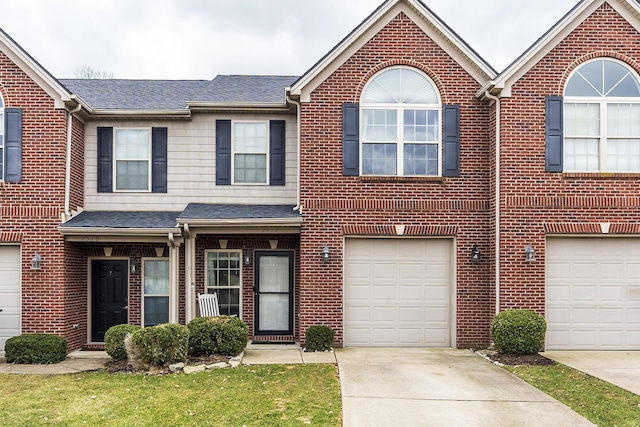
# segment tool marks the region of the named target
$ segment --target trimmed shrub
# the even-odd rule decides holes
[[[57,363],[65,359],[67,354],[67,341],[60,336],[48,334],[35,333],[33,334],[25,334],[13,337],[8,339],[5,344],[5,355],[7,363],[30,364],[52,364]]]
[[[335,331],[330,327],[322,325],[316,325],[308,328],[305,335],[306,341],[306,348],[310,351],[323,351],[330,350],[334,339]]]
[[[140,329],[134,332],[130,337],[125,337],[125,345],[130,363],[136,368],[141,368],[145,366],[155,366],[160,367],[179,362],[186,361],[188,349],[189,337],[189,330],[185,325],[167,323]]]
[[[535,354],[543,349],[547,324],[545,319],[534,311],[517,309],[519,310],[507,310],[496,315],[492,321],[491,327],[492,335],[496,349],[501,353],[508,354]]]
[[[104,337],[105,343],[105,350],[109,356],[116,360],[123,360],[127,358],[127,353],[124,344],[124,339],[128,333],[133,333],[141,328],[141,326],[129,324],[120,324],[112,327],[107,330]]]
[[[189,355],[195,357],[216,354],[231,356],[236,356],[242,352],[247,345],[248,337],[248,327],[243,321],[236,317],[221,315],[223,316],[205,317],[196,318],[190,321],[187,326],[190,330],[189,351]]]

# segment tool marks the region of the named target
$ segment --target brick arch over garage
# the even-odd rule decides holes
[[[372,68],[364,75],[360,81],[358,88],[354,96],[354,102],[359,102],[360,99],[365,86],[371,78],[383,70],[393,66],[402,66],[411,67],[419,70],[429,76],[436,86],[440,95],[442,104],[447,104],[448,100],[447,93],[443,84],[436,73],[428,67],[423,64],[414,61],[406,60],[391,60],[383,62]]]

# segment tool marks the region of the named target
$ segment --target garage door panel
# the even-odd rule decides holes
[[[548,335],[547,333],[547,349],[621,349],[638,350],[640,346],[635,329],[640,322],[640,238],[548,238],[547,243],[546,287]],[[569,288],[570,299],[566,297]]]
[[[449,346],[451,333],[451,262],[452,240],[402,239],[347,239],[345,250],[345,346]],[[366,306],[369,312],[368,321],[365,314]],[[361,266],[368,262],[368,270]],[[353,271],[359,272],[357,278]],[[359,267],[354,271],[354,265]]]
[[[404,285],[398,286],[398,298],[399,302],[407,302],[411,303],[416,302],[423,302],[425,299],[425,292],[423,284],[410,284],[408,285]]]

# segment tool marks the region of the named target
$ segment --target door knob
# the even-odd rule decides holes
[[[128,309],[128,305],[121,308],[125,310]]]

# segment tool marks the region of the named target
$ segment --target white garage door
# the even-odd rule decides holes
[[[0,352],[4,351],[5,342],[9,338],[20,334],[21,326],[21,309],[20,248],[19,246],[0,246]]]
[[[547,243],[546,282],[546,316],[548,327],[546,347],[550,349],[640,349],[640,238],[548,238]]]
[[[452,283],[451,264],[452,240],[410,239],[346,239],[345,292],[344,298],[345,310],[345,346],[410,346],[451,347],[451,325],[452,309],[451,305]]]

